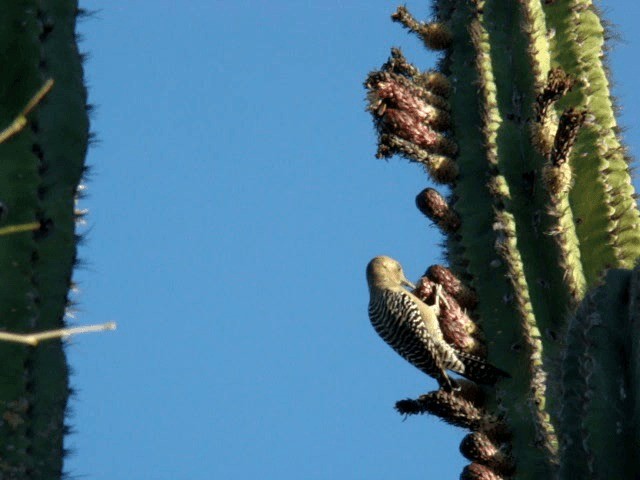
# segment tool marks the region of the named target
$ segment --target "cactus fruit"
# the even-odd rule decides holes
[[[417,399],[399,401],[396,407],[402,414],[431,413],[472,431],[463,444],[463,452],[472,462],[464,471],[461,478],[638,478],[640,462],[635,454],[640,383],[639,326],[640,273],[635,269],[640,253],[640,214],[630,176],[628,155],[620,139],[603,56],[607,34],[599,14],[590,0],[433,0],[433,17],[430,22],[419,22],[402,6],[391,18],[416,34],[427,47],[442,52],[437,71],[424,72],[408,62],[397,47],[379,71],[372,72],[364,83],[378,136],[378,158],[399,154],[422,165],[441,191],[427,187],[415,200],[418,206],[446,235],[447,268],[433,265],[414,293],[425,300],[439,284],[457,308],[443,308],[439,321],[447,342],[485,356],[494,365],[509,365],[512,378],[493,387],[477,386],[482,394],[470,399],[462,392],[431,392]]]

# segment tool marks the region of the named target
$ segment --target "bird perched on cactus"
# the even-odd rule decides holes
[[[416,288],[406,278],[399,262],[387,256],[377,256],[369,262],[366,273],[370,293],[369,314],[372,325],[381,338],[406,360],[425,373],[435,378],[443,390],[450,391],[458,388],[456,382],[447,375],[446,371],[450,370],[478,383],[492,385],[501,377],[509,377],[509,374],[489,364],[481,358],[455,349],[444,340],[438,321],[440,296],[436,293],[436,300],[433,306],[428,305],[403,287]]]

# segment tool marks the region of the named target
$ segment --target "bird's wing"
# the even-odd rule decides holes
[[[465,367],[458,357],[454,348],[445,341],[441,331],[439,322],[435,312],[432,307],[428,305],[412,293],[408,292],[404,292],[416,307],[419,312],[423,327],[429,338],[429,343],[424,346],[433,345],[433,354],[436,359],[437,363],[446,369],[461,373],[465,372]]]
[[[457,370],[464,367],[457,359],[451,348],[444,342],[435,315],[429,306],[413,295],[403,290],[398,297],[398,307],[402,310],[399,317],[404,319],[402,331],[409,331],[415,338],[413,351],[406,353],[418,361],[419,357],[429,356],[436,365],[440,368]]]

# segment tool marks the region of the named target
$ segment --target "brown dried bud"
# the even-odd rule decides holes
[[[488,436],[480,432],[474,432],[467,435],[462,441],[460,447],[460,451],[465,458],[482,465],[489,467],[496,472],[507,475],[514,473],[514,464],[513,459],[500,448],[496,446]]]
[[[539,153],[541,153],[546,158],[548,157],[553,146],[553,132],[556,125],[548,119],[546,117],[545,120],[540,122],[531,122],[530,128],[532,143]]]
[[[446,341],[458,349],[462,351],[481,356],[486,356],[486,350],[482,344],[472,335],[478,331],[478,329],[475,323],[460,306],[453,297],[446,292],[441,291],[439,303],[440,311],[438,318],[441,330]],[[418,282],[417,287],[413,293],[426,303],[432,306],[436,301],[436,290],[437,284],[428,278],[424,277]]]
[[[511,197],[508,185],[504,176],[500,175],[491,176],[487,183],[487,186],[491,195],[494,196],[497,202],[503,202]]]
[[[460,226],[460,218],[455,211],[451,208],[446,200],[435,190],[431,188],[425,188],[416,198],[416,204],[419,210],[436,224],[445,233],[454,233]]]
[[[503,480],[506,478],[498,474],[488,467],[477,463],[471,463],[464,468],[462,474],[461,472],[460,480]]]
[[[443,286],[444,290],[449,294],[454,297],[460,306],[467,309],[472,310],[477,306],[478,300],[477,294],[470,288],[465,285],[447,268],[441,265],[434,265],[428,268],[426,273],[429,278],[435,282]]]
[[[537,121],[540,122],[546,117],[550,106],[568,92],[573,86],[575,82],[573,78],[566,73],[562,68],[557,67],[549,71],[546,84],[543,89],[536,97],[536,101],[535,105]]]
[[[435,71],[429,71],[422,74],[423,82],[425,88],[442,97],[448,97],[451,92],[451,85],[447,77],[443,74],[439,72]]]
[[[580,111],[570,108],[561,115],[555,136],[553,147],[549,153],[549,162],[543,169],[542,175],[544,183],[554,202],[561,196],[568,192],[572,184],[572,173],[569,162],[569,158],[579,132],[586,119],[586,111],[582,110]]]
[[[506,426],[495,417],[489,414],[455,392],[447,392],[443,389],[420,396],[417,400],[409,399],[398,401],[395,408],[399,413],[407,415],[428,413],[439,417],[446,422],[452,425],[476,431],[483,431],[492,438],[506,436]]]
[[[438,140],[438,142],[433,148],[435,152],[452,157],[458,154],[458,147],[456,143],[447,137],[441,135]]]
[[[445,99],[428,91],[415,79],[387,70],[389,63],[384,66],[382,71],[373,71],[368,77],[365,85],[368,90],[369,110],[379,117],[384,117],[385,112],[389,109],[393,109],[401,111],[413,118],[415,122],[426,125],[437,131],[443,131],[450,127],[451,121],[448,104]],[[388,60],[395,65],[394,60]]]
[[[559,166],[549,165],[543,166],[542,176],[546,189],[551,195],[552,202],[557,201],[559,197],[568,192],[571,187],[573,179],[571,169],[569,163],[564,163]]]
[[[436,283],[425,277],[423,277],[417,282],[415,290],[414,289],[413,293],[424,302],[430,305],[435,304]]]
[[[428,90],[424,77],[417,68],[407,62],[398,49],[393,49],[391,57],[381,70],[370,73],[365,83],[368,92],[369,110],[372,114],[379,137],[378,156],[384,158],[400,153],[413,160],[419,161],[427,165],[432,156],[439,157],[449,164],[453,163],[451,157],[457,153],[457,145],[443,134],[452,125],[447,99]],[[457,176],[457,168],[448,168],[448,178]],[[397,145],[404,141],[407,145]]]
[[[415,161],[421,163],[434,182],[441,184],[450,184],[458,177],[458,168],[455,160],[447,156],[429,152],[412,143],[393,134],[381,134],[379,140],[377,158],[388,158],[397,153],[401,154],[411,161]]]
[[[396,22],[400,23],[406,28],[410,31],[416,33],[420,28],[423,23],[416,20],[408,10],[405,6],[399,6],[396,11],[391,15],[391,19]]]
[[[381,123],[386,131],[392,132],[426,150],[433,150],[437,147],[439,134],[428,125],[424,124],[409,112],[402,110],[387,107],[383,116],[382,115]]]
[[[439,317],[439,321],[443,334],[448,342],[460,350],[481,357],[486,357],[487,353],[485,345],[477,338],[479,331],[477,325],[452,297],[449,304],[441,307],[441,313]]]
[[[575,142],[580,129],[586,120],[586,110],[576,110],[571,108],[562,113],[560,118],[557,131],[555,137],[553,149],[550,156],[551,164],[555,166],[559,166],[568,162],[571,150]]]
[[[457,164],[453,159],[445,155],[431,154],[423,163],[425,169],[435,183],[442,184],[450,184],[454,182],[457,177],[459,172]]]
[[[544,90],[547,91],[547,97],[550,97],[554,101],[560,98],[572,89],[575,83],[575,79],[564,71],[561,67],[557,67],[550,70],[548,74],[547,83]]]
[[[433,23],[425,24],[418,33],[427,47],[433,50],[440,51],[449,48],[452,42],[453,36],[451,31],[444,23],[434,22]]]
[[[400,23],[410,31],[417,34],[428,48],[435,50],[442,50],[448,48],[451,44],[453,36],[449,28],[443,24],[437,22],[426,24],[423,22],[418,22],[409,12],[406,7],[400,6],[395,13],[391,16],[392,20]]]
[[[449,115],[450,109],[450,105],[449,100],[442,96],[436,94],[429,90],[422,76],[414,77],[416,84],[424,88],[422,95],[426,102],[431,105],[439,109],[443,112]],[[449,129],[450,127],[451,121],[450,117],[447,117],[447,122],[446,128]]]
[[[477,407],[483,407],[485,400],[485,395],[483,391],[479,385],[472,381],[462,378],[456,378],[456,382],[460,388],[460,390],[456,392],[457,396],[458,396],[468,401],[473,405]]]
[[[414,79],[422,74],[420,70],[414,65],[408,62],[404,56],[400,48],[396,47],[391,47],[391,55],[387,62],[383,65],[382,70],[404,76],[410,79]]]
[[[437,71],[431,70],[422,73],[417,67],[407,61],[399,48],[395,47],[391,49],[391,55],[389,59],[382,67],[382,71],[398,74],[407,78],[425,91],[429,93],[427,102],[448,111],[451,109],[449,103],[446,99],[449,95],[451,90],[451,86],[449,81],[445,75]],[[428,99],[434,99],[434,97],[439,97],[433,102]]]

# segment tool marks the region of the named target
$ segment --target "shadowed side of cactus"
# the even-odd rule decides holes
[[[625,313],[635,297],[628,294],[630,271],[613,270],[604,280],[608,269],[633,269],[640,254],[640,218],[629,173],[628,156],[621,145],[603,58],[606,33],[597,10],[589,0],[434,0],[432,22],[418,22],[403,6],[391,17],[418,36],[427,47],[443,51],[437,71],[420,71],[393,48],[390,60],[367,78],[369,105],[379,137],[378,157],[399,154],[424,166],[434,182],[444,186],[443,194],[429,188],[418,194],[417,205],[445,234],[451,280],[443,280],[432,266],[427,274],[430,282],[440,283],[453,298],[460,284],[477,299],[467,308],[448,309],[463,312],[439,318],[443,331],[463,332],[450,337],[449,342],[462,342],[487,356],[490,363],[507,370],[513,377],[485,390],[474,417],[500,418],[510,436],[493,439],[482,423],[461,421],[458,412],[454,424],[468,427],[481,445],[464,451],[494,452],[489,460],[467,455],[473,462],[465,471],[464,478],[504,478],[533,479],[572,476],[571,462],[584,461],[582,478],[603,474],[603,478],[633,478],[639,470],[631,446],[635,437],[635,383],[637,351],[630,342],[634,315]],[[404,414],[450,412],[438,394],[428,394],[413,402],[399,404]],[[616,462],[602,442],[609,434],[630,449],[617,451],[629,461]],[[497,468],[495,458],[508,459]]]
[[[559,416],[561,478],[636,478],[640,471],[638,459],[634,454],[637,424],[633,417],[633,403],[637,396],[638,383],[633,381],[634,366],[629,360],[637,342],[631,334],[638,311],[632,300],[640,294],[637,278],[640,273],[640,267],[633,270],[609,270],[603,285],[590,291],[570,320],[566,340],[566,348],[562,361],[562,410]]]
[[[27,113],[25,125],[0,144],[0,226],[36,223],[39,227],[34,231],[19,232],[0,236],[0,330],[18,333],[39,332],[63,327],[73,268],[76,262],[75,205],[79,182],[83,174],[89,131],[81,58],[77,50],[75,28],[78,12],[77,1],[41,0],[37,1],[4,1],[0,20],[0,129],[10,125],[21,113]],[[0,427],[0,477],[8,479],[52,479],[62,477],[64,451],[63,438],[68,428],[65,424],[65,411],[70,391],[66,358],[61,340],[53,340],[34,347],[5,342],[0,343],[0,409],[2,416]],[[24,106],[50,78],[54,88],[27,112]]]

